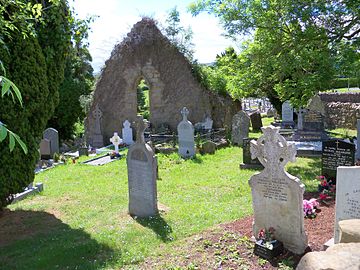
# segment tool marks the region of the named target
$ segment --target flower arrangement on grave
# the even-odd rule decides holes
[[[304,217],[307,218],[315,218],[316,216],[316,211],[318,208],[319,204],[317,200],[318,199],[313,198],[309,200],[304,199],[303,201],[303,205]]]
[[[320,182],[320,184],[318,186],[318,191],[320,192],[319,197],[319,201],[321,202],[325,202],[330,201],[335,199],[336,189],[336,185],[334,180],[332,179],[328,179],[324,176],[319,176],[318,179]]]
[[[115,153],[117,152],[113,151],[110,153],[110,158],[112,159],[121,157],[120,153]]]
[[[273,227],[269,227],[268,229],[264,228],[260,229],[257,238],[254,249],[254,254],[266,259],[270,259],[279,255],[280,255],[283,250],[283,246],[282,242],[279,241],[274,238],[274,234],[275,230]]]

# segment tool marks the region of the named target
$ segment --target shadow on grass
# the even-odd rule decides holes
[[[169,242],[173,240],[173,237],[171,236],[172,230],[171,226],[159,215],[154,216],[146,218],[141,218],[137,217],[135,220],[140,224],[145,227],[149,228],[154,231],[159,238],[164,242]]]
[[[201,155],[200,154],[196,154],[193,158],[189,159],[191,162],[199,164],[203,163],[203,160]]]
[[[22,210],[10,211],[7,208],[0,216],[0,269],[86,269],[102,269],[105,265],[107,260],[111,258],[114,253],[112,249],[106,245],[99,243],[95,240],[87,233],[80,229],[74,229],[57,218],[53,215],[46,212],[36,211],[26,211]],[[116,255],[121,257],[121,254]]]
[[[293,175],[297,177],[303,182],[307,180],[312,180],[316,178],[317,176],[321,175],[321,161],[320,157],[315,159],[311,159],[307,162],[307,166],[304,166],[304,163],[300,162],[300,163],[291,164],[287,169],[288,172]]]

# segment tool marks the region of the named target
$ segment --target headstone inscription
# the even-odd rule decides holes
[[[248,168],[255,169],[261,169],[265,168],[263,166],[258,159],[259,158],[252,159],[250,151],[250,141],[257,138],[244,138],[242,147],[243,149],[243,163],[240,164],[240,168],[243,169],[250,169]]]
[[[123,138],[123,142],[127,145],[132,145],[134,143],[133,138],[133,131],[131,127],[129,126],[131,125],[129,121],[127,120],[125,120],[123,124],[122,133]]]
[[[324,118],[322,114],[320,112],[311,110],[306,110],[301,112],[300,119],[299,119],[298,120],[298,128],[294,135],[294,140],[299,141],[323,141],[328,139],[328,137],[325,132],[324,127]],[[300,120],[300,124],[299,125],[299,120]]]
[[[263,134],[257,141],[251,141],[251,152],[252,158],[258,158],[264,167],[263,171],[252,176],[249,181],[250,187],[251,185],[254,215],[253,232],[256,236],[261,229],[275,228],[275,238],[283,243],[286,248],[296,254],[302,254],[307,246],[307,237],[304,230],[303,201],[304,186],[299,179],[286,172],[284,167],[290,161],[295,161],[296,150],[294,146],[287,143],[284,137],[279,134],[279,127],[270,126],[262,128]]]
[[[181,111],[182,117],[183,117],[182,121],[178,124],[177,128],[178,134],[178,138],[179,148],[178,152],[181,157],[186,158],[193,157],[195,154],[195,149],[194,132],[194,128],[192,124],[187,118],[189,111],[185,106]]]
[[[259,112],[255,112],[251,114],[250,113],[250,118],[253,132],[258,132],[260,131],[262,126],[263,126],[262,121],[261,114]]]
[[[127,156],[128,179],[129,195],[129,214],[133,216],[144,217],[154,216],[158,214],[157,201],[157,186],[156,182],[157,170],[157,164],[155,154],[151,147],[146,142],[145,144],[144,131],[147,126],[142,117],[138,115],[136,123],[136,143],[130,146]]]
[[[114,146],[116,155],[117,154],[119,154],[119,146],[122,142],[122,139],[119,137],[117,132],[114,132],[114,136],[110,139],[110,141]]]
[[[339,243],[339,221],[343,220],[352,219],[360,219],[360,166],[354,166],[352,167],[338,167],[337,172],[336,199],[335,223],[334,238],[335,244]]]
[[[248,137],[249,134],[250,118],[247,113],[243,111],[240,111],[234,115],[232,121],[232,143],[236,145],[240,145],[240,147],[243,143],[243,139]]]
[[[282,105],[282,127],[285,128],[290,128],[294,127],[294,123],[293,114],[294,110],[289,101],[285,101]]]
[[[359,161],[360,161],[360,138],[359,140],[360,136],[360,119],[357,119],[357,132],[356,147],[357,145],[356,150],[356,162]]]
[[[94,133],[93,137],[93,141],[92,143],[95,148],[99,148],[103,146],[103,136],[101,132],[101,128],[100,121],[102,117],[102,112],[97,104],[94,111],[93,112],[92,116],[93,116],[95,120]]]
[[[332,140],[324,141],[322,144],[322,174],[328,179],[332,179],[336,180],[336,173],[337,167],[342,166],[354,166],[355,144],[336,139]]]
[[[51,158],[51,144],[50,140],[46,139],[42,139],[40,143],[40,155],[41,159],[45,159],[47,160]]]
[[[53,157],[54,153],[59,153],[59,139],[58,132],[56,129],[52,128],[47,128],[43,133],[43,137],[44,139],[48,139],[50,142],[50,156]]]

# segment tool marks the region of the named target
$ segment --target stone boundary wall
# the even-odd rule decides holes
[[[343,128],[356,129],[357,119],[360,119],[360,93],[320,93],[320,97],[325,107],[325,127],[330,129],[337,128]]]

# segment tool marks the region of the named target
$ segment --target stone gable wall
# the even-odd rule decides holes
[[[231,126],[231,118],[241,107],[240,103],[233,102],[230,97],[221,97],[201,87],[194,77],[191,71],[191,65],[185,57],[161,33],[153,20],[144,18],[143,20],[134,25],[132,30],[122,42],[114,48],[110,58],[106,63],[95,89],[93,103],[85,123],[87,140],[89,144],[94,133],[94,119],[92,113],[97,103],[102,112],[101,129],[105,144],[115,131],[120,132],[123,122],[127,119],[131,122],[135,120],[137,113],[137,96],[136,89],[139,82],[143,77],[148,84],[150,89],[150,122],[156,127],[166,122],[174,131],[181,118],[180,110],[185,106],[190,110],[189,120],[194,123],[202,121],[205,115],[210,115],[214,122],[215,127]]]

